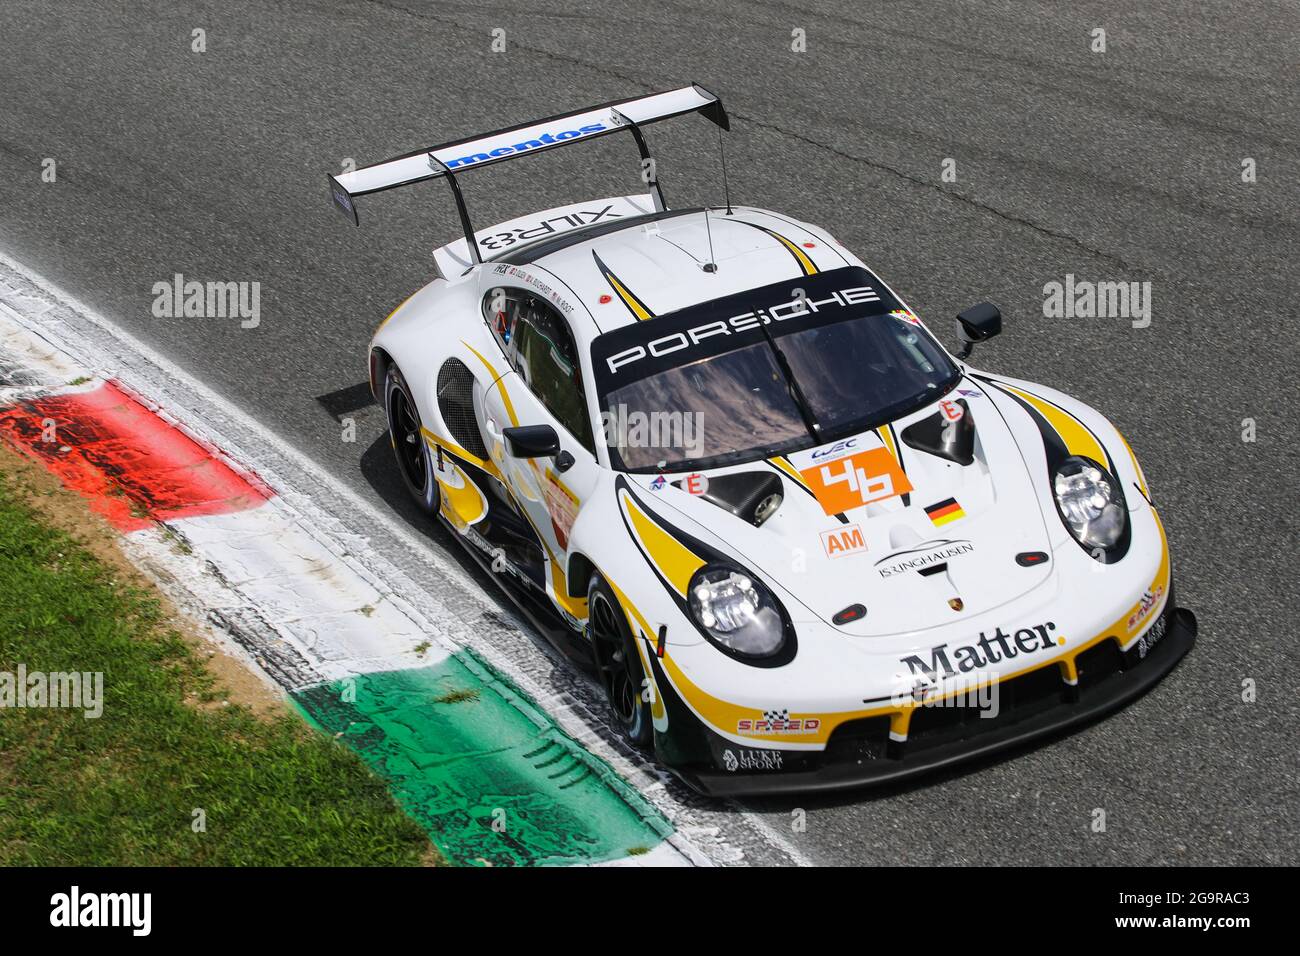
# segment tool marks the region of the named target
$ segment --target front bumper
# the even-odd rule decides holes
[[[1174,607],[1172,593],[1162,616],[1163,636],[1141,656],[1137,645],[1122,653],[1115,641],[1102,641],[1086,665],[1081,654],[1078,685],[1065,684],[1056,678],[1056,667],[1039,669],[998,685],[1003,704],[997,717],[986,719],[970,709],[917,710],[906,742],[889,741],[887,717],[851,722],[838,728],[823,752],[796,752],[737,746],[711,734],[719,767],[671,767],[691,788],[711,796],[758,795],[828,792],[895,783],[1024,744],[1100,718],[1145,693],[1173,669],[1194,643],[1198,625],[1192,611]]]

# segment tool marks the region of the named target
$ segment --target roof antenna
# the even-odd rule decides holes
[[[726,206],[726,213],[729,217],[734,214],[731,205],[729,195],[729,189],[725,159],[725,150],[723,145],[722,128],[718,127],[718,138],[720,159],[724,190],[724,199]]]
[[[707,273],[716,273],[718,268],[714,256],[711,235],[711,231],[709,213],[709,207],[706,205],[704,209],[704,216],[709,249],[709,261],[702,265],[702,269]]]

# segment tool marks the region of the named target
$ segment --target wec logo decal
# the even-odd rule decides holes
[[[810,454],[813,461],[830,461],[849,453],[856,449],[858,442],[858,438],[851,438],[836,442],[828,447],[815,450]]]

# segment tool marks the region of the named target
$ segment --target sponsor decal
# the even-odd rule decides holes
[[[651,482],[649,487],[653,491],[659,491],[664,487],[667,482],[663,475],[659,475]]]
[[[591,123],[575,129],[544,133],[537,138],[495,148],[487,152],[473,153],[447,160],[444,165],[449,169],[463,168],[518,154],[559,144],[567,141],[597,134],[609,128],[602,123]]]
[[[503,263],[497,265],[492,269],[495,274],[513,278],[533,288],[568,317],[573,311],[573,305],[566,299],[551,285],[535,275],[525,270],[513,265]]]
[[[823,532],[819,535],[827,557],[834,558],[868,550],[860,525],[852,524],[828,531]]]
[[[695,495],[702,495],[708,492],[709,482],[706,475],[699,473],[693,473],[684,478],[682,484],[682,488],[690,494]]]
[[[940,412],[947,421],[952,422],[958,422],[964,417],[964,408],[951,400],[945,400],[939,402]]]
[[[668,334],[644,344],[638,344],[606,358],[610,373],[615,374],[621,369],[648,357],[659,357],[698,346],[701,341],[717,336],[745,332],[763,325],[785,321],[818,313],[824,309],[841,308],[879,301],[879,294],[869,285],[836,290],[824,299],[815,300],[806,296],[801,296],[726,318],[708,322],[685,330]],[[684,357],[683,363],[690,360]]]
[[[946,540],[926,542],[914,548],[893,553],[877,561],[875,566],[880,577],[886,578],[911,571],[921,571],[933,566],[946,563],[949,559],[971,553],[976,549],[973,543],[965,539],[948,539]]]
[[[965,512],[956,500],[951,497],[926,507],[925,512],[935,526],[942,526],[965,517]]]
[[[730,772],[739,770],[781,770],[783,756],[780,751],[766,750],[755,750],[740,748],[735,749],[727,748],[722,753],[724,768]]]
[[[923,677],[927,680],[940,679],[1039,652],[1051,650],[1065,643],[1065,637],[1052,636],[1057,626],[1049,621],[1043,624],[1019,629],[1009,634],[998,628],[992,636],[981,631],[978,639],[969,644],[954,646],[944,644],[933,647],[925,655],[913,654],[901,658],[900,662],[907,666],[910,675]]]
[[[971,398],[976,397],[983,397],[983,393],[979,391],[970,389],[958,389],[958,394],[963,397]]]
[[[1127,620],[1127,628],[1130,634],[1137,629],[1150,615],[1154,610],[1164,593],[1164,585],[1159,585],[1145,592],[1136,609]]]
[[[889,313],[892,316],[914,325],[920,325],[920,320],[916,315],[907,310],[901,309],[894,310]]]
[[[614,205],[610,203],[602,209],[584,210],[538,221],[534,224],[515,228],[491,234],[477,240],[484,249],[495,251],[504,249],[516,244],[543,238],[561,232],[595,223],[606,219],[623,218],[620,214],[613,212]]]
[[[548,467],[543,492],[546,505],[558,543],[563,550],[568,548],[568,537],[579,510],[579,501]]]
[[[884,447],[858,452],[827,464],[818,464],[800,471],[801,476],[828,515],[840,514],[863,505],[913,491],[912,485],[894,457]]]
[[[1167,625],[1167,618],[1160,616],[1138,641],[1138,651],[1139,659],[1144,659],[1153,647],[1165,636]]]
[[[765,711],[761,720],[742,719],[737,722],[737,733],[746,735],[803,734],[816,733],[821,723],[819,718],[790,719],[788,709]]]

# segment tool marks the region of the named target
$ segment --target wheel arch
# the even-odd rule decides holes
[[[569,556],[566,574],[566,588],[569,597],[586,597],[591,578],[598,570],[594,562],[581,552],[575,552]]]
[[[389,369],[393,363],[392,356],[381,346],[372,346],[369,357],[369,384],[371,393],[376,402],[382,406],[384,402],[383,389],[385,380]]]

